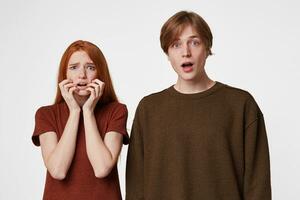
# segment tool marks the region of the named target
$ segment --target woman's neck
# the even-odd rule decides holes
[[[74,97],[79,106],[82,107],[89,97],[90,96],[81,96],[77,94],[72,93],[74,94]]]

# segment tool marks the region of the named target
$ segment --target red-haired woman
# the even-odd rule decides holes
[[[94,199],[117,200],[121,199],[121,195],[116,164],[122,147],[122,143],[128,144],[128,135],[126,130],[127,112],[126,106],[118,102],[112,83],[105,58],[100,49],[95,45],[89,42],[80,40],[73,43],[67,48],[61,59],[58,77],[58,83],[56,99],[54,105],[44,106],[38,109],[35,116],[35,127],[32,139],[34,144],[41,147],[43,160],[47,169],[47,173],[43,199],[74,200],[90,200]]]

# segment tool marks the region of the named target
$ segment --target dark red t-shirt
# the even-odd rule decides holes
[[[83,116],[81,111],[76,144],[76,148],[72,163],[68,171],[66,178],[62,180],[57,180],[51,177],[51,176],[47,170],[46,180],[43,198],[45,200],[101,200],[118,200],[122,199],[120,190],[117,166],[115,166],[107,177],[103,178],[99,178],[95,177],[93,169],[87,156],[85,138],[85,133],[83,121]],[[35,116],[35,128],[31,139],[36,146],[40,146],[39,135],[49,131],[53,131],[57,134],[58,140],[61,138],[63,131],[68,119],[69,111],[67,104],[65,102],[48,106],[44,106],[38,109]],[[123,135],[123,143],[128,144],[129,139],[127,134],[126,125],[128,113],[125,105],[117,102],[113,102],[105,105],[97,105],[94,111],[95,116],[99,132],[104,139],[105,134],[110,131],[115,131]]]

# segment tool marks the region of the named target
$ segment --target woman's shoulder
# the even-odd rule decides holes
[[[124,109],[126,109],[126,105],[117,101],[113,101],[115,102],[110,102],[104,105],[103,104],[103,108],[104,108],[108,110]]]
[[[128,111],[126,105],[122,103],[116,101],[114,102],[110,102],[103,105],[99,105],[98,108],[98,110],[101,112],[95,112],[97,113],[101,113],[102,116],[106,115],[111,116],[109,115],[114,115],[120,113],[127,114]]]
[[[44,113],[55,112],[56,110],[60,110],[65,108],[65,103],[63,102],[59,103],[57,103],[46,105],[45,105],[38,107],[38,110],[37,108],[36,113]]]

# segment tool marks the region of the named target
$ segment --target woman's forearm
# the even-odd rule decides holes
[[[96,122],[93,112],[84,111],[83,113],[84,119],[85,132],[86,140],[86,144],[87,154],[94,171],[96,177],[101,178],[102,178],[108,175],[116,162],[117,158],[113,156],[109,149],[105,144],[99,133]]]
[[[71,111],[63,132],[63,133],[60,139],[54,149],[50,154],[46,162],[47,164],[47,168],[50,173],[54,178],[59,179],[64,179],[72,162],[75,150],[76,145],[76,141],[78,129],[79,120],[80,116],[80,110],[78,111]]]

